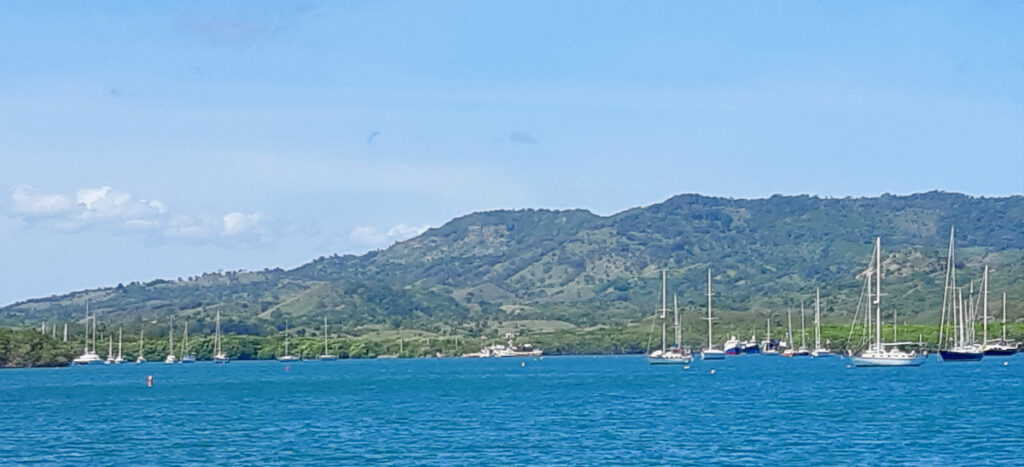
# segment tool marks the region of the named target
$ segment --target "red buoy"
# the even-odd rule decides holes
[[[147,378],[147,387],[152,387],[153,385],[153,377],[152,375],[148,375]]]

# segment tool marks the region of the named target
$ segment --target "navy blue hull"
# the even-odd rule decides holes
[[[989,349],[984,351],[984,355],[989,356],[1010,356],[1016,353],[1016,349]]]
[[[941,350],[940,353],[943,361],[981,361],[984,355],[982,352],[958,352]]]

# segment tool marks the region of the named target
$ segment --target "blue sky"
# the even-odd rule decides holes
[[[182,277],[220,269],[293,267],[319,256],[377,249],[468,212],[502,208],[585,208],[605,215],[686,192],[737,197],[763,197],[778,193],[856,196],[943,190],[990,196],[1024,193],[1024,6],[1023,2],[484,2],[79,2],[5,1],[0,8],[0,303],[135,280]]]

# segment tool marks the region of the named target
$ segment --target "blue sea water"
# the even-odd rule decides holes
[[[767,464],[814,465],[876,464],[941,465],[1024,464],[1024,359],[1021,355],[973,363],[942,363],[933,358],[920,368],[847,368],[850,360],[741,356],[715,363],[696,361],[688,371],[676,366],[649,366],[642,357],[546,357],[539,359],[340,360],[333,362],[253,362],[133,365],[0,371],[0,460],[5,463],[106,464],[442,464],[446,465]],[[146,375],[154,376],[154,387],[146,387]]]

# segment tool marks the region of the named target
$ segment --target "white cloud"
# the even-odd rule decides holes
[[[36,194],[34,189],[30,186],[26,185],[19,185],[14,188],[11,197],[12,206],[14,213],[31,216],[40,216],[57,215],[69,211],[74,205],[70,197],[58,194]]]
[[[232,237],[248,233],[259,233],[260,227],[263,220],[263,215],[258,213],[246,214],[237,212],[233,212],[223,216],[221,236]]]
[[[65,231],[73,231],[90,228],[95,229],[106,229],[113,233],[143,233],[169,238],[201,239],[226,238],[265,241],[272,237],[266,216],[260,213],[233,212],[219,216],[196,216],[172,212],[164,202],[157,200],[136,199],[131,193],[118,191],[109,186],[87,187],[76,190],[73,196],[60,193],[37,193],[33,187],[26,185],[17,185],[11,193],[9,212],[0,213],[20,221],[28,227]]]
[[[393,243],[414,237],[426,231],[430,226],[411,226],[404,223],[400,223],[386,230],[381,230],[372,226],[358,226],[349,233],[349,240],[356,244],[367,247],[372,247],[376,248],[388,246]]]

